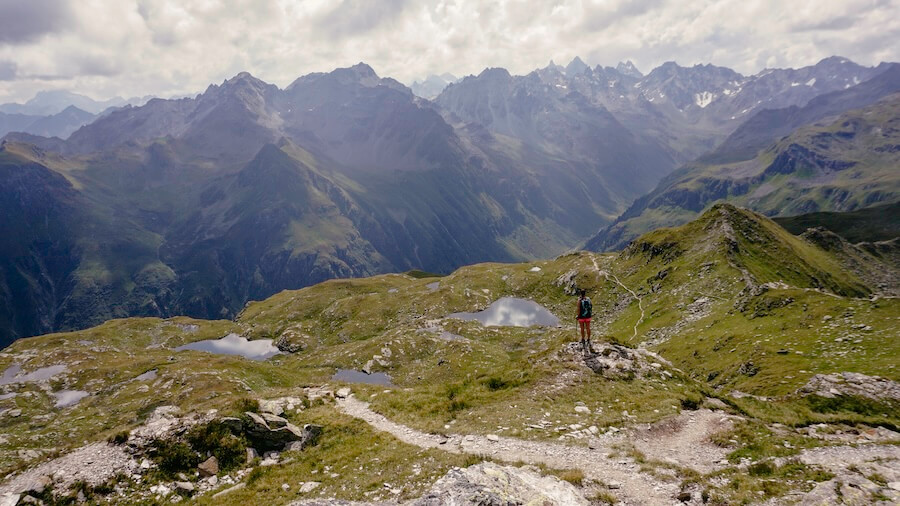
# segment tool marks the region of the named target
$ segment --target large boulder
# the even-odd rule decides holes
[[[826,398],[833,398],[841,396],[849,396],[862,397],[881,402],[900,402],[900,383],[885,378],[849,372],[830,374],[816,374],[802,387],[797,392],[802,396],[813,395]]]
[[[300,428],[288,422],[284,419],[270,414],[258,414],[246,411],[244,423],[244,433],[256,449],[264,450],[282,450],[291,443],[304,440],[304,433]],[[268,421],[272,419],[272,425]]]
[[[484,462],[464,469],[458,468],[452,469],[443,477],[438,480],[426,494],[411,503],[411,506],[441,506],[449,504],[474,504],[488,506],[509,506],[527,504],[536,504],[550,506],[589,506],[590,502],[571,484],[552,476],[542,476],[536,468],[503,466],[490,462]]]

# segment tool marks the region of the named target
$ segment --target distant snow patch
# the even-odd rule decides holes
[[[807,87],[808,86],[813,86],[816,82],[816,78],[813,78],[811,79],[805,83]]]
[[[716,95],[708,91],[705,91],[694,95],[694,99],[695,103],[701,108],[704,108],[710,104],[716,97]]]
[[[543,269],[539,268],[541,267],[535,266],[528,270],[531,272],[539,272]]]

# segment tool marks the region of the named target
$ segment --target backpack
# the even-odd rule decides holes
[[[592,304],[589,298],[585,297],[585,298],[581,300],[580,318],[588,318],[592,316]]]

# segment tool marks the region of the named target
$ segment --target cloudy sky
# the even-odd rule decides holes
[[[629,58],[644,72],[669,59],[682,64],[710,63],[731,67],[743,73],[754,73],[766,67],[800,67],[836,53],[866,65],[900,60],[900,0],[321,0],[0,0],[0,102],[24,101],[43,89],[67,89],[101,99],[113,96],[167,96],[196,93],[243,70],[283,87],[300,75],[365,61],[380,74],[408,83],[432,73],[450,72],[460,76],[476,73],[489,66],[504,66],[514,73],[525,73],[552,60],[564,64],[579,54],[589,65],[612,65]]]

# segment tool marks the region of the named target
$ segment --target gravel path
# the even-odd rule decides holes
[[[633,443],[636,449],[653,459],[672,463],[689,468],[704,474],[717,470],[727,465],[726,457],[729,449],[720,447],[709,441],[712,435],[732,428],[735,417],[706,409],[692,411],[684,411],[679,415],[653,425],[636,429],[633,434]]]
[[[64,490],[76,482],[82,481],[90,485],[98,485],[108,480],[120,472],[131,472],[136,471],[138,465],[131,456],[120,446],[111,445],[104,442],[87,445],[56,459],[44,463],[17,476],[0,486],[0,497],[9,494],[16,494],[33,487],[38,486],[42,478],[52,476],[58,489]]]
[[[531,464],[543,464],[556,469],[580,469],[587,477],[620,488],[616,491],[624,505],[677,505],[681,503],[674,498],[679,490],[677,484],[663,482],[650,475],[639,472],[639,466],[630,459],[622,457],[609,458],[611,448],[596,444],[594,449],[549,442],[529,441],[492,435],[451,435],[447,437],[440,435],[428,434],[391,421],[370,409],[368,404],[351,396],[337,400],[338,407],[345,413],[366,422],[376,429],[387,432],[404,442],[424,448],[434,448],[450,452],[483,455],[509,462],[523,462]]]

